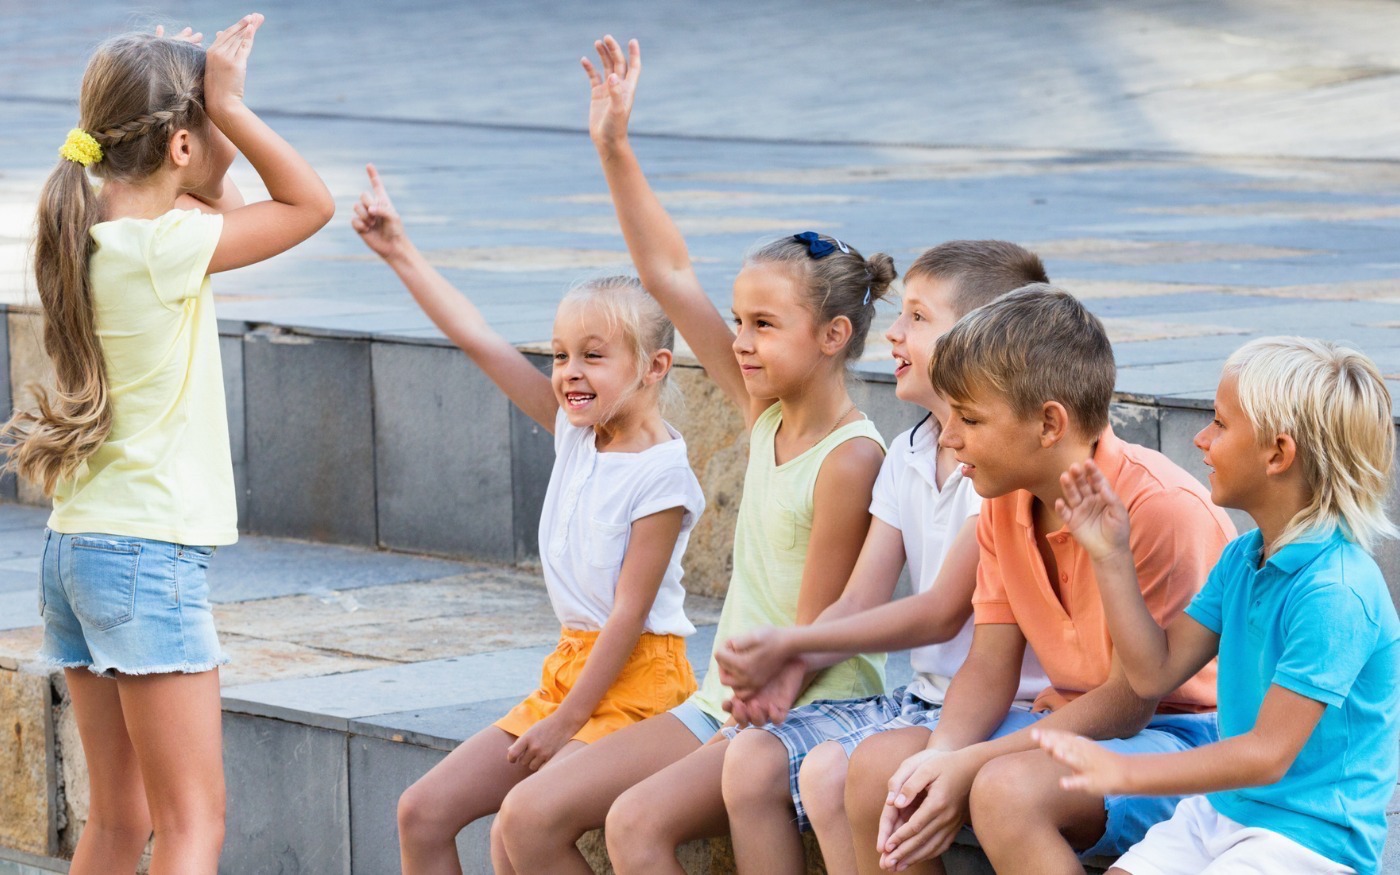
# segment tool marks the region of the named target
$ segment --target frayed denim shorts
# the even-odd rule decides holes
[[[103,676],[204,672],[230,661],[219,645],[209,602],[206,572],[215,548],[104,534],[63,534],[46,529],[38,606],[45,625],[40,657],[55,666],[86,669]]]

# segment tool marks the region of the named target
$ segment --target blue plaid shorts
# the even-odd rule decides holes
[[[800,830],[806,832],[812,829],[800,796],[798,779],[801,764],[810,751],[822,742],[835,741],[841,745],[849,757],[861,741],[880,732],[926,725],[923,715],[936,716],[940,707],[907,692],[907,687],[902,687],[890,693],[871,697],[836,700],[819,700],[792,710],[784,722],[745,730],[733,726],[724,728],[725,737],[732,739],[741,731],[766,731],[780,740],[788,752],[789,789],[796,813],[796,822]]]

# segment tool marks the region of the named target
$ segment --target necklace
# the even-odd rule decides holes
[[[826,434],[818,441],[823,440],[833,434],[842,421],[851,413],[856,410],[856,406],[853,402],[836,420]]]

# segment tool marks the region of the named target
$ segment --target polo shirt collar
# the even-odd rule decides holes
[[[1292,541],[1277,551],[1265,564],[1273,566],[1281,572],[1290,575],[1305,567],[1326,551],[1345,539],[1340,527],[1335,525],[1329,531],[1309,533],[1299,540]],[[1256,529],[1252,535],[1262,543],[1262,538]],[[1262,546],[1260,542],[1256,547],[1255,556]]]
[[[1114,434],[1112,427],[1108,425],[1099,436],[1092,458],[1111,485],[1115,485],[1123,466],[1125,457],[1125,443]],[[1035,497],[1027,490],[1019,490],[1017,495],[1016,520],[1023,528],[1032,529],[1034,525],[1032,510]]]

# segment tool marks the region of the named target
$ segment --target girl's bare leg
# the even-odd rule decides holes
[[[776,736],[760,729],[749,729],[742,732],[730,742],[724,761],[722,787],[737,867],[740,871],[800,875],[806,871],[803,843],[796,824],[789,780],[789,755],[786,747]]]
[[[516,738],[495,726],[489,726],[465,741],[402,794],[397,810],[402,869],[405,875],[460,874],[462,870],[455,843],[457,833],[473,821],[496,812],[508,792],[532,773],[523,765],[512,764],[506,760],[506,752]]]
[[[116,681],[126,728],[142,777],[155,838],[150,873],[156,875],[215,875],[224,838],[225,788],[222,755],[220,688],[217,669],[204,672],[119,676]]]
[[[113,680],[97,677],[85,669],[66,669],[65,674],[90,779],[90,804],[89,817],[80,837],[70,870],[73,875],[93,875],[115,871],[134,872],[151,833],[152,825],[139,765],[127,731],[117,685]]]
[[[729,741],[721,739],[710,743],[636,785],[619,797],[608,813],[605,832],[610,860],[618,875],[669,873],[683,875],[675,850],[686,841],[723,835],[729,829],[722,792],[722,770]]]
[[[804,808],[816,834],[829,875],[853,875],[857,872],[853,837],[845,806],[845,787],[849,764],[849,760],[843,747],[837,742],[829,741],[816,746],[804,760],[799,773],[799,786]]]
[[[613,802],[633,785],[653,775],[700,748],[700,743],[681,721],[669,714],[660,714],[613,733],[584,748],[557,768],[547,767],[521,783],[506,796],[493,830],[493,857],[498,873],[574,872],[593,875],[575,843],[586,831],[603,826]],[[508,858],[504,861],[498,858],[498,849]]]

